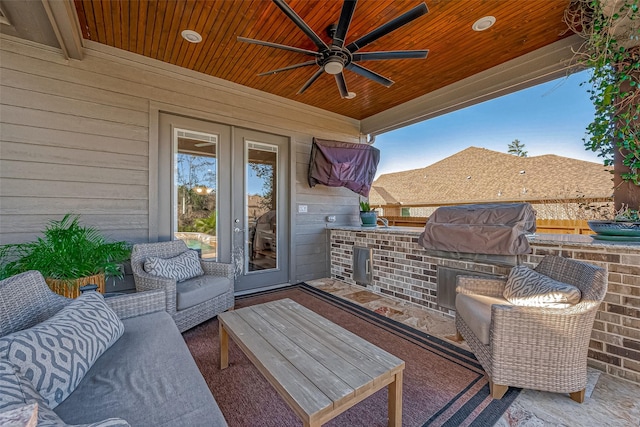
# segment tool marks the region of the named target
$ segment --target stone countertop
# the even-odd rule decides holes
[[[601,240],[595,239],[589,235],[565,234],[546,234],[545,233],[528,235],[527,238],[531,244],[538,244],[564,246],[574,246],[578,247],[591,246],[595,248],[605,248],[628,249],[636,251],[640,251],[640,242],[617,241]],[[350,226],[340,225],[328,225],[327,228],[331,230],[337,230],[357,232],[373,232],[383,234],[393,234],[415,236],[419,236],[425,228],[421,227],[404,227],[396,226],[384,227],[382,226],[372,227]]]

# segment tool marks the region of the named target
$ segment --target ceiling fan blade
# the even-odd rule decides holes
[[[308,55],[315,56],[319,56],[321,55],[317,52],[290,46],[259,40],[249,38],[241,37],[237,37],[237,40],[243,42],[265,46],[280,49],[291,51]]]
[[[315,61],[308,61],[306,62],[297,64],[277,69],[272,70],[258,74],[258,76],[264,76],[276,74],[280,72],[291,70],[299,68],[313,65],[317,65]]]
[[[405,59],[423,59],[427,57],[429,50],[412,50],[410,51],[387,51],[371,52],[359,53],[353,54],[352,60],[355,62],[361,61],[380,60]]]
[[[297,94],[301,94],[313,84],[324,72],[323,68],[319,68],[314,74],[303,86],[297,93]]]
[[[365,46],[375,41],[379,38],[390,33],[427,13],[428,9],[424,2],[419,5],[370,32],[347,46],[347,50],[353,53]]]
[[[387,87],[390,87],[395,82],[378,74],[366,68],[352,62],[346,66],[346,68],[362,76],[370,79],[374,81]]]
[[[327,49],[329,48],[324,41],[316,34],[284,0],[272,0],[287,16],[297,26],[313,41],[320,50]]]
[[[341,73],[335,74],[335,79],[342,99],[343,98],[344,99],[348,97],[348,91],[345,78],[344,79],[344,75],[341,71]]]
[[[353,16],[356,6],[357,0],[344,0],[342,9],[339,20],[333,39],[332,44],[340,48],[344,46],[345,39]]]

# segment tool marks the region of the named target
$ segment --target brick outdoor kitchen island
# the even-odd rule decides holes
[[[529,237],[532,254],[500,257],[443,253],[428,251],[417,244],[422,228],[412,227],[396,227],[367,229],[356,226],[329,226],[327,231],[330,250],[331,277],[352,284],[359,284],[376,293],[397,298],[452,318],[456,315],[451,302],[443,297],[455,295],[455,274],[506,276],[514,265],[523,264],[533,267],[547,254],[582,260],[608,269],[608,291],[596,317],[591,338],[588,363],[592,367],[640,385],[640,244],[623,242],[603,242],[584,235],[537,234]],[[364,275],[357,264],[364,265]]]

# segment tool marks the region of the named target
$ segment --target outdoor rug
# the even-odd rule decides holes
[[[236,309],[278,299],[289,298],[308,308],[405,361],[403,381],[403,426],[493,426],[518,395],[519,390],[511,388],[500,401],[489,398],[489,387],[481,367],[472,354],[452,344],[414,329],[350,302],[302,283],[277,290],[236,298]],[[230,427],[269,426],[277,427],[302,426],[301,421],[231,339],[229,343],[229,367],[221,371],[219,367],[219,338],[217,317],[184,333],[185,340],[195,360]],[[387,389],[384,388],[325,424],[332,427],[387,426]]]

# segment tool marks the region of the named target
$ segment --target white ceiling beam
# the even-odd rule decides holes
[[[574,54],[584,42],[578,35],[574,35],[494,67],[400,105],[361,120],[361,134],[377,135],[413,124],[505,95],[570,74]]]
[[[83,56],[83,40],[80,26],[75,7],[71,0],[41,0],[59,44],[66,58],[76,59],[81,60]]]

